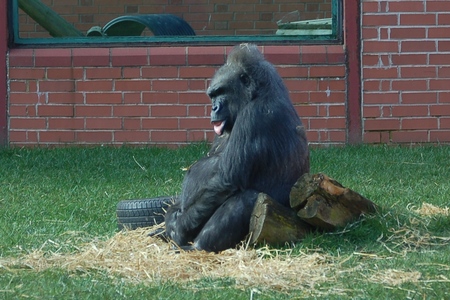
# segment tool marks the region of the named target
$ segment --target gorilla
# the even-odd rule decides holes
[[[242,44],[233,48],[225,64],[215,73],[207,92],[212,102],[211,121],[216,135],[208,154],[192,165],[186,174],[182,186],[181,194],[167,210],[165,217],[166,236],[182,249],[190,250],[194,249],[217,252],[237,245],[248,235],[251,214],[259,193],[264,192],[284,206],[289,206],[289,195],[291,188],[302,174],[309,172],[309,152],[305,133],[301,122],[290,100],[288,91],[273,65],[266,61],[256,45]]]

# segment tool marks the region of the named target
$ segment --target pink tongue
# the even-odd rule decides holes
[[[212,122],[213,127],[214,125],[214,130],[217,135],[222,135],[224,126],[225,125],[225,121],[221,121],[217,122]]]

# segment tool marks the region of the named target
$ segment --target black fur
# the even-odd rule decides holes
[[[264,192],[283,205],[288,206],[290,189],[300,176],[309,171],[309,152],[302,124],[289,98],[288,92],[281,78],[271,64],[265,60],[256,46],[244,44],[235,47],[228,57],[226,64],[217,71],[207,92],[212,101],[211,122],[216,125],[217,135],[207,156],[195,163],[186,174],[180,196],[168,210],[165,219],[167,236],[180,246],[186,248],[202,249],[208,251],[220,251],[237,245],[248,234],[250,217],[259,192]]]

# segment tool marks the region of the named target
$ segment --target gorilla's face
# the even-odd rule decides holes
[[[216,134],[221,135],[225,132],[231,132],[237,117],[244,106],[253,99],[255,91],[255,83],[247,73],[243,69],[236,65],[232,64],[226,64],[218,70],[213,78],[210,86],[207,91],[208,96],[210,97],[212,102],[211,119]]]

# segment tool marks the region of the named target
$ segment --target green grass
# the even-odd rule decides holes
[[[0,149],[0,299],[30,298],[54,299],[250,299],[252,288],[243,290],[235,287],[233,279],[208,279],[185,286],[172,281],[151,285],[133,284],[99,270],[88,274],[55,269],[40,272],[20,266],[14,268],[3,266],[2,261],[21,256],[35,250],[68,252],[93,239],[107,239],[117,232],[115,212],[117,202],[125,199],[146,198],[179,193],[184,172],[182,170],[207,152],[207,145],[201,144],[177,149],[143,148],[110,148]],[[294,251],[317,251],[329,255],[342,263],[342,273],[336,274],[338,281],[323,284],[320,289],[324,294],[309,295],[295,287],[289,293],[255,287],[252,299],[283,299],[308,298],[339,299],[343,298],[362,299],[450,299],[450,217],[441,215],[427,217],[416,214],[411,208],[418,208],[425,202],[442,208],[450,206],[450,146],[389,147],[385,146],[360,146],[355,147],[311,149],[311,173],[323,172],[375,202],[381,207],[380,213],[373,217],[369,217],[330,234],[313,233],[295,246]],[[392,269],[407,272],[421,272],[420,281],[394,285],[373,280],[372,275]],[[340,293],[325,293],[338,288]]]

